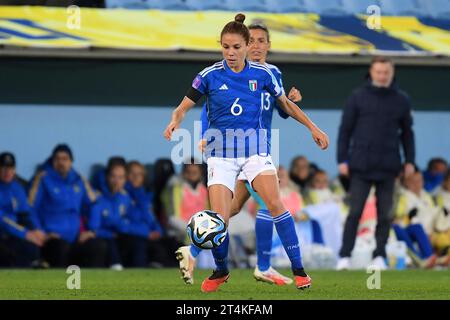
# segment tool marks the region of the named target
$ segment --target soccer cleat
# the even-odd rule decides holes
[[[176,258],[179,262],[179,268],[181,275],[181,277],[186,284],[193,284],[194,280],[193,273],[195,265],[195,260],[192,256],[190,252],[190,247],[188,246],[182,246],[175,252],[176,256]]]
[[[303,290],[311,287],[312,279],[307,275],[305,276],[294,276],[295,284],[297,288],[298,289]]]
[[[350,258],[347,257],[343,257],[338,260],[336,268],[337,271],[345,270],[349,270],[350,268]]]
[[[213,292],[217,291],[222,284],[226,282],[229,278],[229,271],[218,270],[214,270],[212,275],[208,278],[205,279],[202,283],[201,287],[201,291],[206,293]]]
[[[389,269],[385,261],[385,258],[381,256],[378,256],[374,258],[371,263],[371,266],[373,266],[382,271]]]
[[[123,269],[124,269],[122,264],[118,263],[111,265],[110,268],[111,270],[118,271],[123,271]]]
[[[258,281],[266,282],[267,283],[274,284],[282,286],[283,285],[287,285],[292,284],[293,280],[289,278],[284,276],[277,271],[271,267],[268,270],[264,271],[260,271],[258,267],[256,267],[254,271],[254,278]]]

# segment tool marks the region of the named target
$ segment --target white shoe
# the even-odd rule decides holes
[[[385,261],[385,258],[381,256],[378,256],[374,258],[371,263],[371,266],[373,266],[380,270],[387,270],[387,265]]]
[[[179,262],[179,268],[182,278],[186,284],[193,284],[194,280],[193,273],[195,265],[195,258],[191,255],[190,250],[190,246],[182,246],[175,252],[176,256],[176,258]]]
[[[121,264],[114,264],[110,266],[110,269],[116,271],[123,271],[124,268],[123,267]]]
[[[293,280],[289,278],[284,276],[277,271],[271,267],[267,270],[263,272],[264,271],[260,271],[258,267],[255,267],[254,274],[254,278],[258,281],[266,282],[271,284],[282,285],[287,285],[292,284]]]
[[[344,258],[340,258],[337,263],[336,270],[340,271],[343,270],[349,270],[350,268],[350,258],[348,257],[342,257]]]

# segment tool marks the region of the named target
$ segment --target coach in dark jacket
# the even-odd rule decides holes
[[[381,57],[373,59],[370,67],[368,81],[352,93],[344,109],[338,137],[338,155],[339,171],[341,175],[350,175],[350,211],[345,224],[342,247],[340,253],[341,258],[338,263],[337,269],[348,269],[350,265],[350,258],[355,242],[357,230],[360,218],[371,187],[375,185],[376,191],[377,220],[376,235],[376,248],[373,254],[373,264],[382,269],[386,269],[385,259],[386,255],[385,248],[390,228],[395,178],[404,167],[406,176],[414,171],[415,151],[414,134],[412,128],[411,103],[407,95],[398,88],[394,80],[394,66],[391,60]],[[403,145],[404,163],[403,167],[399,145]]]

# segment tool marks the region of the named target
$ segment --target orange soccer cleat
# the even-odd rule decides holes
[[[204,280],[201,286],[201,291],[206,293],[213,292],[217,291],[222,284],[226,282],[229,278],[229,271],[227,270],[214,270],[212,275]]]
[[[312,280],[308,275],[304,276],[296,276],[298,275],[294,276],[295,286],[296,284],[297,289],[303,290],[311,287]]]

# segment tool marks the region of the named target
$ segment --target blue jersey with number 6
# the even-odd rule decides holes
[[[276,98],[284,94],[283,89],[272,72],[267,66],[247,61],[243,70],[237,73],[231,70],[223,59],[200,72],[194,80],[192,86],[201,93],[207,96],[206,108],[209,127],[204,136],[208,142],[205,155],[230,158],[247,157],[257,154],[265,155],[269,153],[269,140],[267,134],[267,122],[263,119],[264,111],[269,100],[268,95]],[[272,103],[269,109],[274,108]]]
[[[278,105],[275,98],[266,91],[262,97],[262,104],[263,108],[262,113],[262,123],[263,127],[267,129],[267,138],[269,145],[269,151],[270,153],[271,136],[271,132],[272,120],[274,108],[277,109],[278,113],[281,117],[285,119],[289,117]],[[203,138],[205,131],[209,128],[209,124],[207,114],[207,106],[206,101],[203,105],[201,117],[202,125],[201,132]],[[280,87],[283,88],[282,74],[278,67],[274,65],[266,63],[265,66],[270,69],[277,80]]]

